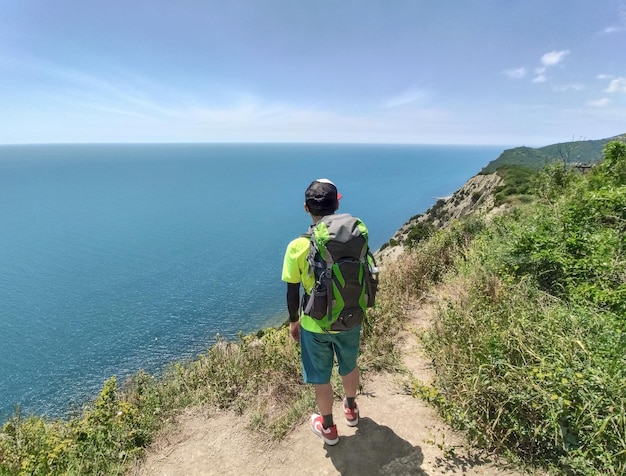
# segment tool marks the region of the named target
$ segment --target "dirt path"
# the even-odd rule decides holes
[[[136,476],[239,475],[243,476],[260,475],[292,476],[297,475],[391,475],[395,476],[446,475],[517,475],[522,474],[468,448],[462,437],[444,424],[433,409],[404,391],[401,379],[406,377],[387,374],[367,375],[363,383],[363,393],[357,397],[362,418],[357,428],[348,427],[339,415],[340,403],[335,404],[335,414],[341,441],[335,446],[327,446],[311,432],[306,420],[280,443],[266,441],[259,434],[246,429],[246,419],[228,413],[196,410],[180,416],[173,431],[163,437],[149,448],[144,462],[132,474]],[[427,381],[432,377],[428,361],[421,353],[412,330],[422,327],[428,322],[428,308],[416,310],[401,338],[403,360],[415,377]]]

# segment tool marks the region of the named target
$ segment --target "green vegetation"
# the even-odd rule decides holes
[[[421,254],[429,242],[455,242],[455,255],[441,283],[447,292],[431,330],[422,339],[435,364],[438,380],[432,388],[415,381],[413,393],[436,404],[448,421],[466,430],[476,444],[523,458],[527,462],[555,469],[556,473],[622,475],[626,472],[626,145],[614,141],[605,147],[605,159],[586,176],[555,165],[547,168],[533,188],[533,204],[517,206],[513,212],[482,228],[475,226],[463,241],[448,238],[458,235],[459,224],[441,231],[412,252]]]
[[[495,206],[499,206],[505,203],[516,203],[516,199],[519,201],[526,201],[521,197],[525,197],[531,193],[531,188],[533,181],[537,175],[536,171],[532,169],[518,165],[506,165],[499,169],[495,172],[503,178],[504,184],[498,187],[494,192],[495,198]]]
[[[512,165],[522,165],[528,168],[540,169],[549,163],[556,160],[558,158],[549,156],[538,149],[527,147],[517,147],[517,148],[506,150],[494,161],[491,162],[480,172],[484,174],[495,172],[505,166]]]
[[[617,140],[626,141],[626,134],[611,138],[598,140],[581,140],[555,144],[539,148],[521,147],[506,150],[496,159],[488,164],[480,173],[487,174],[495,172],[508,165],[516,165],[536,170],[540,170],[546,166],[555,162],[560,162],[566,164],[581,163],[594,164],[601,160],[603,149],[609,142]]]

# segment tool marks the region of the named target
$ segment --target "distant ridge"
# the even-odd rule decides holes
[[[614,137],[596,140],[581,140],[554,144],[538,148],[524,147],[518,147],[506,150],[496,159],[492,161],[479,172],[479,174],[489,174],[504,166],[511,165],[523,166],[533,169],[541,169],[546,165],[556,161],[560,161],[571,164],[577,163],[592,164],[601,160],[604,146],[608,143],[615,140],[626,142],[626,133]]]

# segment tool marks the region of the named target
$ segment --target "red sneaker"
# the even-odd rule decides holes
[[[323,417],[320,415],[315,413],[310,416],[310,425],[312,430],[317,436],[321,437],[326,444],[331,445],[336,445],[339,441],[336,425],[334,425],[328,428],[323,428]]]
[[[348,400],[344,399],[343,404],[343,409],[347,425],[351,427],[357,426],[359,421],[359,410],[355,401],[355,407],[351,409],[347,407],[347,401]]]

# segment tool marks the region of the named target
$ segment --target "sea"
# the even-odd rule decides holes
[[[198,357],[218,339],[237,340],[239,335],[282,324],[286,320],[285,285],[280,281],[283,254],[288,242],[306,230],[311,220],[304,210],[304,190],[315,178],[330,178],[343,195],[339,210],[360,217],[369,228],[371,248],[378,249],[411,217],[427,210],[440,197],[450,195],[504,150],[499,146],[461,146],[322,144],[194,144],[94,145],[0,145],[0,423],[16,413],[66,419],[96,397],[105,380],[115,375],[119,382],[142,369],[156,376],[169,364]]]

